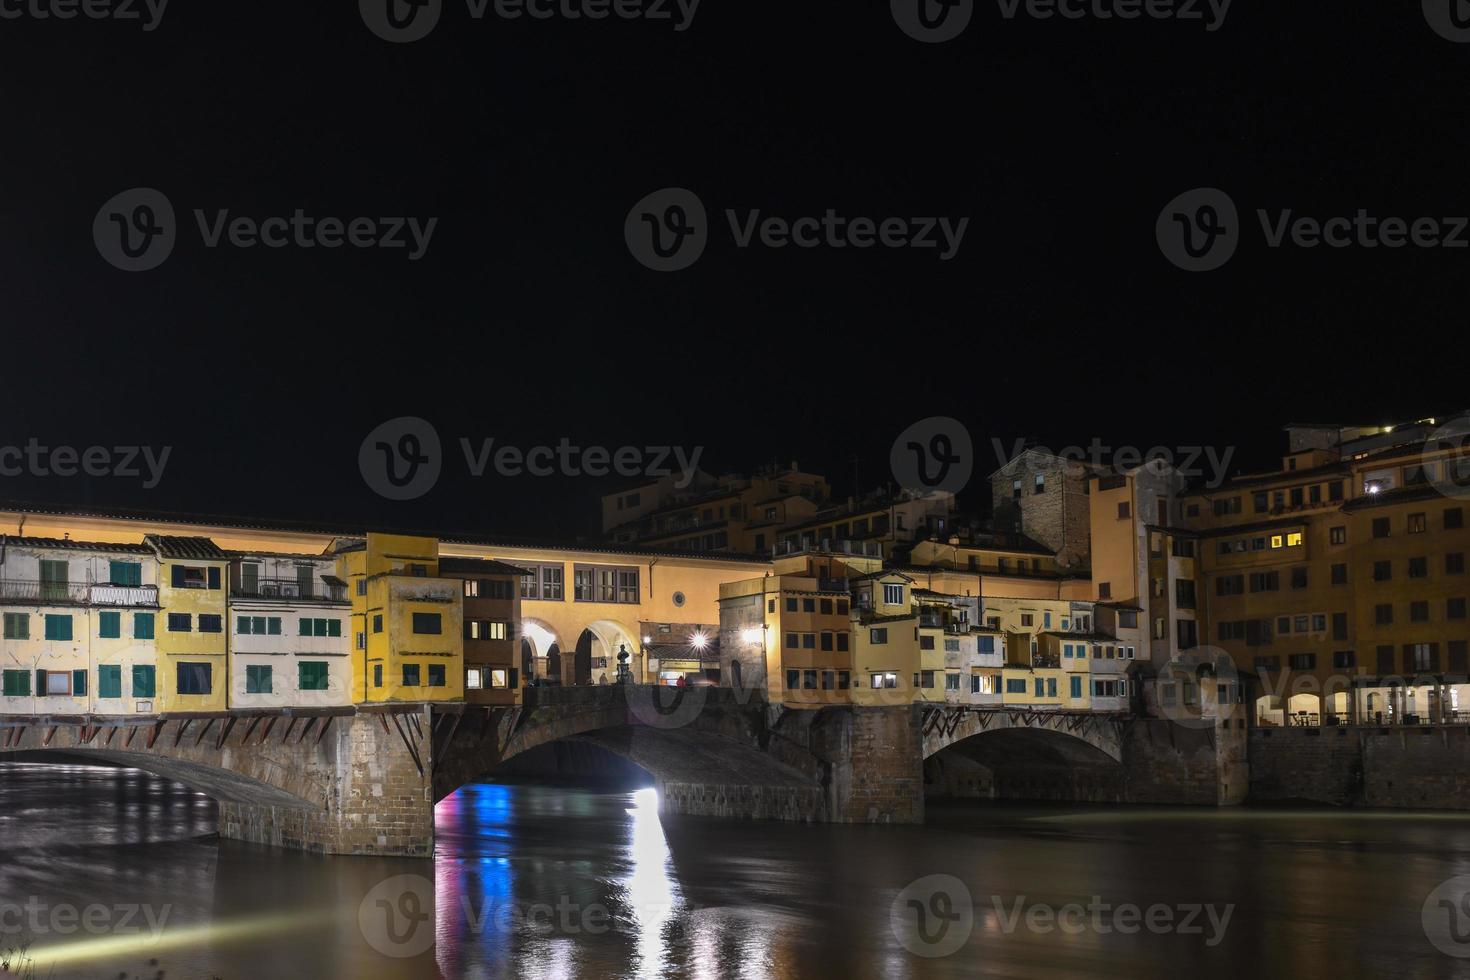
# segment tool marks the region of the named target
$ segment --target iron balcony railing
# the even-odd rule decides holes
[[[109,606],[158,606],[158,590],[156,585],[117,585],[106,583],[79,583],[18,579],[0,579],[0,601],[44,604],[49,603]]]
[[[251,581],[243,581],[231,586],[231,595],[243,598],[284,598],[317,600],[342,601],[346,599],[345,587],[328,585],[314,579],[307,581],[294,578],[261,578]]]

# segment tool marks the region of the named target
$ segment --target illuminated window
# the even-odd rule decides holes
[[[506,689],[509,685],[509,673],[507,669],[493,669],[489,672],[490,678],[490,687],[493,689]]]
[[[1272,535],[1270,541],[1270,547],[1273,549],[1279,549],[1283,547],[1284,541],[1283,537],[1280,535]]]
[[[1286,547],[1297,547],[1302,545],[1303,541],[1303,534],[1300,532],[1290,532],[1286,538]]]
[[[466,689],[477,690],[482,688],[482,670],[472,668],[467,670],[466,683]]]

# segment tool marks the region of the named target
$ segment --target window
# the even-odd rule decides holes
[[[1390,537],[1390,522],[1389,518],[1383,517],[1373,519],[1372,524],[1372,536],[1376,539]]]
[[[1465,570],[1465,557],[1463,552],[1446,554],[1445,563],[1446,574],[1464,574]]]
[[[1082,676],[1073,674],[1069,679],[1070,683],[1070,697],[1075,700],[1082,698]]]
[[[1117,515],[1119,520],[1125,520],[1131,518],[1131,502],[1124,501],[1117,504]]]
[[[442,616],[438,613],[428,613],[414,612],[412,616],[412,631],[416,634],[438,635],[442,633]],[[417,680],[412,686],[417,686]],[[303,625],[308,621],[303,620]],[[417,670],[415,666],[415,677]]]
[[[1373,580],[1376,582],[1383,582],[1392,580],[1392,565],[1391,561],[1383,560],[1373,562]]]
[[[198,589],[220,589],[220,569],[216,566],[193,566],[174,564],[171,568],[171,585],[175,588]]]
[[[26,670],[12,670],[8,669],[3,671],[3,695],[7,697],[29,696],[31,692],[30,672]]]
[[[417,687],[421,686],[420,680],[421,676],[420,665],[416,664],[404,664],[402,667],[402,686],[409,687]]]
[[[55,671],[37,670],[37,690],[39,695],[44,692],[44,696],[70,696],[72,692],[72,677],[68,671]]]
[[[1098,585],[1098,592],[1099,598],[1104,600],[1111,599],[1111,586],[1110,582],[1100,582]]]
[[[1032,627],[1034,624],[1034,614],[1028,613],[1023,613],[1020,617],[1020,623],[1022,627]]]
[[[1446,618],[1452,620],[1462,620],[1466,618],[1466,598],[1462,597],[1452,597],[1447,600],[1447,607]]]
[[[872,689],[896,689],[898,686],[896,673],[892,672],[877,672],[870,674],[870,685]]]
[[[815,634],[809,633],[803,633],[801,636],[803,649],[815,649]]]
[[[3,638],[8,639],[29,639],[29,613],[5,613],[3,617]]]
[[[1128,629],[1136,629],[1138,626],[1138,614],[1135,610],[1118,611],[1118,624],[1119,628]]]
[[[935,650],[935,638],[930,635],[924,635],[920,637],[919,644],[921,650]]]
[[[1427,515],[1424,513],[1410,513],[1407,519],[1407,531],[1411,534],[1427,532]]]
[[[1347,542],[1347,528],[1344,526],[1335,526],[1330,528],[1330,544],[1335,545],[1345,545]]]
[[[111,585],[137,587],[141,585],[141,564],[137,562],[119,561],[114,560],[109,562],[109,581]]]
[[[446,665],[442,664],[429,664],[427,667],[427,686],[432,687],[442,687],[446,686]]]
[[[1332,614],[1332,638],[1335,640],[1346,640],[1348,637],[1348,617],[1347,613],[1338,612]]]
[[[375,664],[373,669],[374,687],[383,687],[383,668],[381,664]]]
[[[1426,578],[1428,575],[1428,561],[1427,557],[1410,557],[1408,565],[1409,578]]]
[[[824,632],[820,634],[820,649],[824,651],[832,651],[834,647],[833,633],[828,632]]]
[[[1250,573],[1250,591],[1254,593],[1279,591],[1279,571],[1264,572]]]
[[[114,611],[103,611],[98,613],[98,638],[121,638],[121,613]]]
[[[887,628],[870,628],[870,642],[875,645],[887,644]]]
[[[61,641],[69,641],[73,639],[72,624],[72,616],[68,614],[64,615],[58,614],[45,614],[44,619],[44,635],[46,640]]]
[[[298,689],[304,691],[325,691],[329,689],[329,674],[327,662],[307,661],[298,662]]]
[[[1346,563],[1336,563],[1331,566],[1331,585],[1345,585],[1348,581],[1348,567]]]
[[[1429,604],[1427,601],[1419,600],[1410,603],[1410,618],[1411,622],[1421,623],[1429,621]]]
[[[467,690],[480,690],[483,686],[483,674],[481,669],[475,668],[469,668],[466,672],[466,677],[465,686]]]
[[[222,631],[222,616],[215,614],[200,614],[199,619],[199,632],[204,633],[218,633]]]
[[[1289,532],[1286,536],[1286,547],[1300,547],[1303,543],[1303,536],[1302,532]]]
[[[133,665],[131,675],[132,696],[136,698],[150,698],[155,696],[156,690],[156,671],[153,665]]]
[[[1245,580],[1243,575],[1239,574],[1223,575],[1216,579],[1216,596],[1233,596],[1245,594]]]
[[[839,690],[849,690],[851,682],[851,675],[849,670],[841,670],[837,672],[837,682]]]
[[[1375,607],[1375,625],[1391,625],[1393,622],[1393,608],[1392,604],[1377,604]]]
[[[1005,682],[1007,694],[1025,694],[1026,690],[1026,684],[1024,678],[1008,678]]]
[[[273,692],[273,667],[265,665],[247,665],[245,669],[246,674],[245,681],[245,694],[268,694]]]
[[[1437,644],[1420,644],[1406,645],[1406,668],[1416,671],[1429,671],[1437,669]]]
[[[189,632],[192,628],[192,618],[190,614],[182,613],[170,613],[167,618],[168,630],[171,632]]]
[[[1313,653],[1302,653],[1289,656],[1289,665],[1292,670],[1310,670],[1315,668],[1316,660],[1316,655]]]
[[[1443,525],[1446,530],[1460,529],[1464,527],[1464,519],[1463,508],[1459,507],[1452,507],[1444,509],[1443,516]]]
[[[1351,668],[1356,667],[1356,657],[1354,651],[1338,651],[1333,653],[1333,666],[1338,669]]]
[[[209,695],[212,690],[212,663],[201,663],[179,662],[176,669],[176,693],[182,695]],[[138,692],[135,685],[135,697]]]
[[[121,667],[117,665],[99,665],[98,670],[98,697],[105,699],[116,699],[121,698]]]
[[[892,605],[902,605],[904,602],[904,586],[901,584],[889,584],[885,583],[883,587],[884,591],[884,603]]]

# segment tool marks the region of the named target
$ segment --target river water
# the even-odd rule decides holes
[[[0,926],[6,947],[25,943],[37,977],[501,977],[1190,977],[1470,977],[1470,931],[1470,917],[1430,896],[1443,881],[1470,873],[1470,815],[1392,812],[933,805],[924,827],[815,827],[659,818],[654,790],[490,783],[468,785],[437,808],[438,848],[434,861],[315,857],[217,840],[213,802],[165,780],[131,770],[12,763],[0,765]]]

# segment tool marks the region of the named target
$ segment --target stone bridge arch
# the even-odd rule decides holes
[[[1011,708],[986,709],[963,706],[936,706],[925,709],[923,720],[923,752],[925,760],[952,746],[978,736],[1005,731],[1024,731],[1044,733],[1082,742],[1116,763],[1123,762],[1123,742],[1126,734],[1127,720],[1125,716],[1088,712],[1041,711]],[[1064,755],[1077,750],[1064,741],[1056,743],[1058,752]],[[1031,739],[1031,744],[1047,744],[1050,740],[1043,736],[1040,740]]]
[[[493,774],[495,766],[533,748],[561,740],[591,742],[633,763],[653,775],[664,813],[808,821],[918,822],[922,817],[918,744],[917,718],[906,709],[803,711],[772,705],[752,693],[724,688],[612,685],[574,688],[535,688],[524,691],[524,704],[516,707],[465,706],[436,718],[434,737],[434,796],[440,800],[464,784]],[[881,716],[891,720],[899,746],[885,770],[854,774],[852,746]],[[901,772],[906,779],[895,785],[893,772]],[[870,779],[879,792],[870,793],[866,784]]]

